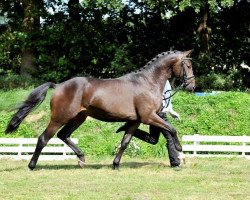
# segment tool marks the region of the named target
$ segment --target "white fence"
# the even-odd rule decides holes
[[[33,153],[34,153],[36,145],[38,139],[36,138],[0,138],[0,158],[11,158],[19,160],[24,159],[31,159]],[[63,142],[60,139],[56,138],[52,138],[47,145],[42,151],[41,156],[40,154],[39,160],[60,160],[76,158],[76,156],[72,150]],[[78,144],[78,139],[72,139],[72,141],[76,144]]]
[[[208,136],[196,134],[194,135],[184,135],[182,138],[183,144],[183,151],[185,155],[194,156],[206,157],[221,156],[236,156],[245,157],[249,159],[250,157],[250,136],[242,135],[244,136]]]

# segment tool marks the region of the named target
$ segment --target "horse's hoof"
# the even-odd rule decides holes
[[[175,167],[170,167],[175,171],[181,171],[183,169],[179,166],[173,166]]]
[[[113,170],[119,170],[119,164],[115,163],[113,163]]]
[[[178,158],[180,159],[180,163],[181,165],[185,165],[186,163],[185,156],[183,152],[181,152],[183,151],[179,152],[179,154]]]
[[[28,166],[29,170],[32,171],[34,170],[35,166],[29,165]]]
[[[80,160],[78,160],[78,165],[82,168],[84,168],[85,162],[84,162]]]

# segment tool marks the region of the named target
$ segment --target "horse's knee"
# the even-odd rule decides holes
[[[57,134],[57,137],[63,141],[66,139],[66,136],[60,132]]]
[[[176,137],[177,135],[177,131],[172,127],[170,127],[169,130],[169,132],[172,137]]]
[[[42,147],[46,146],[47,142],[48,144],[49,139],[45,139],[47,138],[43,135],[41,135],[38,137],[38,141],[37,144],[38,148],[44,148]]]
[[[123,150],[125,150],[127,147],[130,141],[131,137],[132,136],[125,135],[125,136],[121,143],[121,147],[119,147]]]
[[[121,142],[121,147],[119,147],[123,150],[126,150],[127,146],[128,146],[129,142],[123,142],[122,144]]]

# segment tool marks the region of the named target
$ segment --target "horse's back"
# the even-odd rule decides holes
[[[121,78],[111,79],[99,79],[84,77],[78,77],[69,80],[57,85],[51,99],[51,108],[52,116],[58,120],[62,121],[66,121],[77,115],[80,112],[84,112],[88,116],[106,121],[119,121],[138,120],[138,108],[143,108],[143,104],[147,101],[147,96],[150,96],[147,88],[143,84],[139,84],[129,80]]]
[[[91,94],[91,98],[89,102],[88,109],[90,116],[95,117],[102,118],[100,117],[107,118],[113,120],[117,119],[118,121],[129,120],[134,120],[137,118],[135,109],[134,104],[134,91],[130,83],[120,79],[89,79],[90,86],[87,92]],[[87,94],[83,94],[84,97]]]
[[[133,103],[134,99],[133,90],[129,85],[130,83],[124,81],[119,79],[99,79],[84,77],[76,77],[61,83],[57,85],[55,89],[51,98],[51,107],[52,119],[65,122],[72,118],[82,111],[87,115],[92,117],[106,121],[121,121],[132,120],[136,119],[136,112]]]

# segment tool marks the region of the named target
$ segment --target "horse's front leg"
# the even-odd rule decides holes
[[[155,113],[149,113],[151,114],[143,115],[142,114],[141,119],[142,123],[154,126],[161,128],[165,130],[172,136],[176,149],[176,150],[181,151],[182,151],[182,147],[178,138],[177,133],[177,132],[168,121],[163,120],[160,116]]]
[[[118,152],[113,162],[113,169],[119,169],[119,164],[122,156],[129,143],[131,140],[134,133],[137,129],[139,127],[140,123],[136,122],[131,122],[128,127],[126,131],[125,132],[125,133],[121,142],[121,147],[120,147]]]

